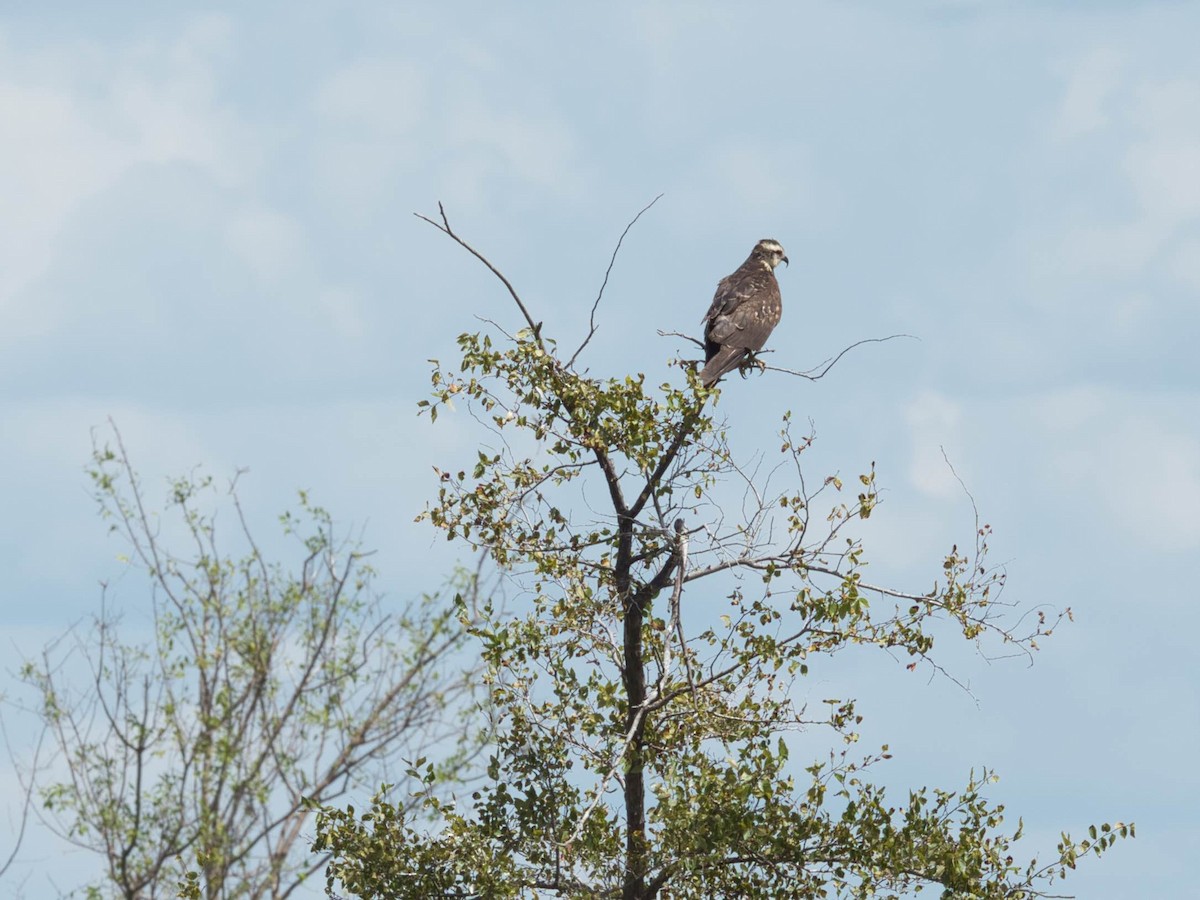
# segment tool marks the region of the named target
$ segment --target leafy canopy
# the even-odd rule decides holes
[[[1083,855],[1102,852],[1133,826],[1105,825],[1078,843],[1065,833],[1052,860],[1017,862],[1014,846],[1022,834],[985,795],[994,773],[974,772],[958,791],[921,788],[895,799],[870,781],[872,767],[889,758],[888,748],[853,756],[861,719],[851,698],[805,703],[805,681],[834,653],[873,647],[936,669],[935,642],[953,637],[1029,654],[1059,620],[1039,613],[1026,633],[1006,625],[1002,574],[986,565],[988,526],[979,526],[968,551],[953,548],[938,562],[930,585],[916,591],[864,581],[864,548],[853,527],[873,514],[879,499],[873,467],[850,489],[834,474],[811,485],[803,465],[813,434],[796,434],[790,413],[782,414],[778,465],[767,474],[741,464],[730,436],[713,415],[720,391],[701,388],[691,365],[681,364],[683,384],[648,387],[645,374],[603,379],[577,371],[573,363],[592,335],[566,360],[505,278],[453,232],[444,216],[440,228],[497,272],[526,320],[520,331],[462,333],[454,369],[432,360],[432,397],[420,404],[433,420],[464,404],[486,433],[470,463],[438,470],[438,494],[422,516],[449,538],[486,553],[510,581],[524,608],[516,615],[486,610],[470,624],[481,650],[495,723],[487,774],[472,793],[449,803],[435,795],[436,773],[415,765],[435,827],[417,824],[381,790],[367,810],[325,808],[319,818],[316,850],[331,853],[328,891],[364,898],[471,897],[895,897],[933,887],[944,897],[1037,898]],[[831,739],[827,757],[794,763],[789,735],[825,730]]]

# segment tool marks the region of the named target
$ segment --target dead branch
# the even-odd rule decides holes
[[[765,371],[774,371],[799,377],[814,381],[824,377],[840,359],[850,351],[864,344],[885,342],[899,338],[907,338],[919,340],[916,336],[904,333],[899,333],[880,338],[862,339],[846,347],[833,357],[827,359],[810,370],[800,371],[767,365],[756,358],[776,351],[770,350],[763,350],[751,355],[755,358],[751,364]],[[705,347],[704,341],[693,336],[680,332],[658,329],[657,334],[663,337],[673,336],[687,340],[701,348]]]
[[[4,876],[13,864],[21,850],[29,821],[30,812],[33,807],[32,799],[42,751],[48,729],[43,727],[35,747],[27,778],[22,769],[18,767],[4,721],[0,718],[0,731],[18,783],[23,794],[19,822],[13,846],[10,853],[0,866],[0,877]]]
[[[439,201],[438,206],[442,222],[441,224],[419,213],[413,213],[416,217],[430,224],[447,235],[483,263],[504,285],[522,313],[540,347],[545,350],[541,334],[542,323],[535,323],[527,308],[509,281],[498,269],[494,264],[453,231],[448,221],[443,204]]]
[[[657,330],[657,334],[664,337],[673,336],[685,339],[692,342],[702,349],[703,349],[705,345],[703,341],[692,336],[680,332],[659,330]]]
[[[624,239],[634,225],[646,211],[650,209],[664,195],[661,193],[635,215],[633,219],[628,223],[618,240],[605,273],[603,281],[596,298],[592,306],[589,318],[589,332],[581,344],[567,361],[565,368],[570,369],[579,355],[591,340],[597,329],[595,322],[595,314],[601,300],[616,259]]]
[[[764,371],[775,371],[800,377],[813,381],[823,378],[842,357],[852,350],[862,345],[870,343],[881,343],[900,338],[907,338],[919,340],[916,336],[904,333],[899,333],[880,338],[862,339],[846,347],[835,356],[822,362],[812,369],[804,371],[797,371],[784,368],[761,364]],[[766,353],[775,352],[767,350],[760,353]]]

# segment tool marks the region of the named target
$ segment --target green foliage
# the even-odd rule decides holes
[[[720,393],[702,388],[686,365],[684,385],[648,387],[644,375],[604,379],[579,373],[562,359],[506,282],[530,327],[503,338],[473,332],[457,338],[461,361],[454,370],[433,361],[431,399],[420,404],[433,420],[464,403],[490,433],[468,464],[438,470],[437,497],[421,516],[451,539],[485,552],[508,577],[526,609],[519,616],[484,612],[470,628],[479,642],[497,725],[486,778],[469,796],[439,800],[428,777],[419,796],[434,825],[416,821],[384,792],[363,813],[326,807],[319,816],[317,848],[331,853],[328,892],[364,898],[590,896],[653,897],[895,897],[933,886],[945,897],[1034,898],[1085,854],[1102,852],[1133,827],[1110,825],[1079,845],[1067,837],[1050,863],[1014,861],[1021,828],[1006,832],[1003,807],[989,802],[984,789],[995,777],[986,771],[955,792],[921,788],[898,802],[867,779],[888,750],[852,759],[861,719],[852,700],[829,699],[809,709],[797,684],[833,654],[874,647],[936,669],[934,643],[956,633],[971,642],[1030,653],[1058,620],[1039,616],[1029,632],[1017,633],[1004,623],[1003,574],[986,565],[988,526],[978,526],[970,550],[950,549],[923,591],[865,582],[865,553],[855,528],[879,506],[874,467],[860,475],[855,499],[835,473],[811,489],[801,462],[814,436],[794,434],[789,413],[780,424],[780,467],[793,481],[782,489],[738,463],[727,434],[711,415]],[[788,733],[827,731],[834,747],[827,759],[803,768],[791,763]],[[728,489],[742,485],[741,516],[728,516]]]

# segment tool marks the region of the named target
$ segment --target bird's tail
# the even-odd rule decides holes
[[[706,363],[699,376],[702,384],[705,388],[710,388],[724,375],[738,367],[747,352],[744,348],[734,347],[721,347]]]

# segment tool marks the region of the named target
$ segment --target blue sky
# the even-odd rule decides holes
[[[414,216],[444,202],[457,228],[507,272],[552,335],[578,340],[616,238],[639,208],[664,193],[628,236],[608,286],[590,364],[600,374],[641,370],[661,379],[677,346],[654,331],[695,329],[716,285],[762,236],[779,238],[793,263],[780,274],[786,314],[772,341],[777,363],[807,369],[854,340],[902,332],[921,338],[859,349],[817,384],[770,376],[729,383],[721,405],[746,453],[766,438],[784,407],[815,423],[814,471],[853,474],[874,459],[887,497],[865,537],[875,572],[913,579],[972,527],[971,508],[941,457],[943,447],[995,530],[994,558],[1008,562],[1008,600],[1073,607],[1077,621],[1049,641],[1032,668],[955,653],[954,671],[976,694],[908,673],[886,657],[827,675],[861,697],[865,745],[891,743],[893,783],[959,785],[972,765],[999,769],[997,792],[1043,850],[1093,820],[1137,820],[1139,837],[1066,883],[1082,897],[1185,896],[1200,825],[1194,749],[1200,738],[1195,561],[1200,542],[1200,218],[1200,8],[1182,3],[915,2],[552,4],[60,4],[0,10],[0,507],[1,601],[9,647],[34,648],[96,609],[99,581],[119,573],[118,548],[95,517],[84,474],[92,430],[112,415],[149,484],[198,464],[221,476],[248,467],[242,486],[262,531],[303,487],[346,524],[365,525],[388,591],[400,596],[438,584],[452,552],[412,519],[434,488],[431,467],[470,454],[465,423],[416,420],[430,357],[452,358],[454,336],[480,316],[513,316],[484,269]],[[39,834],[21,878],[35,897],[62,851]],[[136,578],[120,580],[120,600],[135,612],[147,599]]]

